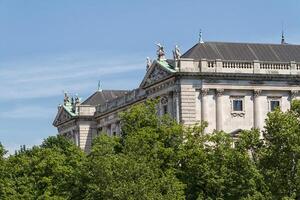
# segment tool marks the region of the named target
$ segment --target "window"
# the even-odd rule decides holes
[[[244,96],[232,96],[230,97],[231,101],[231,116],[234,117],[244,117],[245,115],[244,100]]]
[[[239,112],[243,111],[243,100],[241,99],[235,99],[232,101],[233,105],[233,111],[235,111]]]
[[[168,113],[168,106],[167,105],[163,105],[163,113],[164,115]]]
[[[280,101],[278,100],[270,100],[270,110],[271,112],[275,110],[276,108],[280,108]]]

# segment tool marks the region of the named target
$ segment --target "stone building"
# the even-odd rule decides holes
[[[106,132],[111,135],[120,134],[120,125],[118,113],[133,105],[144,101],[150,98],[160,97],[159,114],[168,114],[184,125],[190,125],[202,121],[208,121],[207,133],[217,130],[223,130],[229,133],[236,133],[243,129],[259,128],[263,129],[267,113],[278,107],[284,111],[288,110],[293,99],[300,98],[300,52],[300,45],[283,44],[228,43],[224,42],[199,42],[182,55],[177,45],[173,53],[173,59],[165,59],[164,47],[158,43],[157,58],[154,62],[147,58],[147,70],[143,80],[136,89],[129,91],[98,91],[81,103],[75,100],[71,102],[66,94],[64,105],[60,106],[53,125],[58,128],[58,132],[74,139],[75,143],[87,152],[90,147],[92,138],[101,132]]]

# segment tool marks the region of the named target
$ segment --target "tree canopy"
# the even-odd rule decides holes
[[[300,109],[300,101],[293,101],[290,111],[283,112],[278,109],[268,114],[263,132],[264,140],[260,139],[260,130],[254,129],[241,131],[236,139],[229,134],[221,131],[205,134],[206,122],[186,127],[176,122],[167,115],[161,116],[157,114],[156,101],[148,101],[142,104],[135,105],[120,115],[122,130],[121,136],[108,136],[104,133],[93,140],[91,152],[86,154],[67,139],[62,136],[53,136],[46,139],[41,145],[28,149],[23,147],[13,155],[7,156],[4,148],[0,143],[0,199],[99,199],[115,199],[119,200],[132,199],[178,199],[199,200],[204,199],[253,200],[274,199],[300,199],[300,125],[299,121]]]

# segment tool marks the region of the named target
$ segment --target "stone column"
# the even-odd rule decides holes
[[[261,117],[260,108],[259,97],[261,93],[261,90],[254,90],[253,98],[255,99],[253,99],[254,105],[254,111],[253,115],[254,119],[254,128],[262,129],[264,127],[261,127]]]
[[[223,123],[222,112],[223,114],[222,105],[222,97],[224,90],[225,89],[216,89],[216,130],[219,131],[223,130]]]
[[[208,110],[207,106],[208,108],[207,101],[207,95],[209,91],[210,90],[206,88],[202,88],[204,89],[201,89],[201,121],[204,121],[208,122],[208,115],[207,110]]]
[[[180,114],[179,110],[180,112],[179,103],[179,90],[177,89],[175,89],[173,93],[174,105],[173,114],[174,112],[174,117],[179,124],[180,121]]]
[[[77,131],[73,131],[75,139],[75,145],[79,147],[79,132]]]
[[[171,91],[169,92],[168,93],[168,114],[171,116],[173,116],[173,104],[174,106],[173,99],[173,92]]]

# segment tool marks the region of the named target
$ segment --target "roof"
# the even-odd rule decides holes
[[[84,101],[80,104],[83,105],[90,105],[95,106],[99,104],[103,104],[106,103],[106,102],[121,96],[123,96],[129,91],[125,90],[105,90],[101,91],[97,91],[89,97]]]
[[[284,44],[268,44],[246,43],[241,43],[219,42],[207,42],[203,43],[199,43],[195,45],[180,57],[185,58],[191,58],[197,60],[204,59],[204,58],[213,60],[217,59],[228,60],[245,60],[249,61],[254,60],[265,61],[284,62],[288,62],[293,61],[300,62],[300,45]]]

